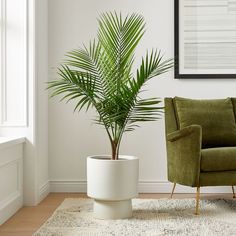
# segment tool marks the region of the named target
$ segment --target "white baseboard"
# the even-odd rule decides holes
[[[52,180],[54,181],[50,181],[50,188],[51,192],[71,192],[86,193],[87,189],[87,181],[81,180],[77,181],[71,180],[73,181],[67,180],[69,181],[59,180]]]
[[[69,192],[86,193],[87,187],[87,182],[84,180],[53,180],[51,181],[50,182],[50,188],[51,192]],[[170,193],[172,189],[173,184],[167,181],[139,181],[139,193]],[[225,186],[223,187],[202,187],[201,189],[201,193],[231,193],[233,189],[229,186]],[[195,188],[188,187],[180,185],[177,185],[176,188],[175,193],[195,193]]]
[[[0,225],[1,225],[7,220],[14,214],[22,207],[23,203],[22,193],[21,193],[17,191],[16,192],[10,195],[9,196],[9,197],[2,202],[0,204]]]
[[[43,199],[47,197],[47,196],[50,192],[50,182],[49,180],[47,181],[42,185],[41,186],[39,189],[38,203],[40,203]]]

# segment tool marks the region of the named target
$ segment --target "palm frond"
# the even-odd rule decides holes
[[[106,62],[107,67],[103,68],[107,75],[106,78],[109,82],[110,87],[106,88],[113,93],[117,92],[119,87],[119,83],[126,82],[131,77],[131,69],[133,64],[134,54],[135,49],[138,43],[142,37],[144,33],[144,28],[145,26],[143,17],[137,14],[132,14],[131,16],[127,16],[123,22],[122,16],[115,13],[105,13],[100,16],[99,22],[99,28],[98,35],[99,41],[104,49],[103,57]]]
[[[80,73],[72,70],[67,66],[61,66],[63,67],[59,69],[59,75],[60,75],[62,79],[60,80],[50,81],[48,84],[48,89],[52,89],[51,97],[53,97],[57,95],[64,94],[64,95],[61,99],[61,100],[65,100],[68,102],[71,100],[77,99],[78,101],[76,105],[75,110],[77,109],[81,110],[83,106],[87,104],[88,109],[91,105],[96,106],[97,102],[101,98],[98,96],[102,93],[100,86],[95,82],[97,82],[93,75],[88,73],[84,76]]]
[[[156,106],[160,103],[160,99],[153,98],[147,99],[141,99],[139,96],[142,91],[143,87],[147,81],[156,76],[167,72],[173,65],[173,60],[167,60],[163,61],[163,57],[160,52],[156,51],[152,51],[146,54],[145,59],[143,58],[140,68],[137,70],[137,74],[136,78],[133,78],[128,81],[128,84],[121,85],[121,94],[122,100],[119,101],[119,108],[116,113],[112,114],[114,120],[119,124],[120,128],[120,133],[129,130],[134,130],[130,127],[137,127],[136,123],[140,122],[149,121],[154,121],[160,119],[163,107]],[[135,126],[133,125],[135,122]]]
[[[59,71],[60,79],[48,83],[48,88],[52,91],[51,96],[63,95],[61,99],[67,102],[72,100],[76,101],[74,109],[79,111],[84,108],[87,110],[92,107],[96,109],[98,114],[95,120],[96,123],[104,126],[106,130],[110,140],[112,148],[112,158],[117,160],[120,141],[125,131],[132,131],[138,127],[140,122],[145,122],[154,121],[160,119],[163,109],[160,105],[161,100],[157,98],[141,98],[141,93],[144,86],[149,80],[170,70],[173,66],[173,60],[164,60],[160,51],[154,50],[147,52],[135,74],[131,73],[134,62],[134,58],[135,50],[145,31],[145,25],[143,17],[138,14],[127,15],[123,20],[122,14],[112,13],[103,13],[98,20],[99,26],[98,35],[98,39],[91,41],[89,45],[71,51],[66,54],[66,59]]]

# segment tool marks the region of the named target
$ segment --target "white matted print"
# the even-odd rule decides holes
[[[236,0],[175,0],[175,74],[176,78],[236,78]]]

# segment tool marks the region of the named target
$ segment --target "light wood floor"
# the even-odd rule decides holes
[[[21,208],[18,212],[0,227],[0,236],[30,236],[50,217],[53,212],[62,202],[66,198],[88,197],[84,194],[72,193],[50,193],[38,206],[32,207],[25,207]],[[156,199],[161,198],[168,198],[171,194],[140,194],[139,198],[152,198]],[[210,194],[203,194],[200,198],[232,198],[231,194],[222,195]],[[192,194],[174,194],[174,198],[191,198],[196,196]]]

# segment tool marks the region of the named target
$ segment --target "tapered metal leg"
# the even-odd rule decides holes
[[[172,190],[172,192],[170,198],[174,197],[173,196],[176,185],[176,183],[174,183]]]
[[[234,186],[232,186],[233,196],[233,198],[236,198],[235,189],[234,191]]]
[[[200,193],[200,187],[197,187],[196,200],[196,210],[195,215],[199,215],[199,207]]]

